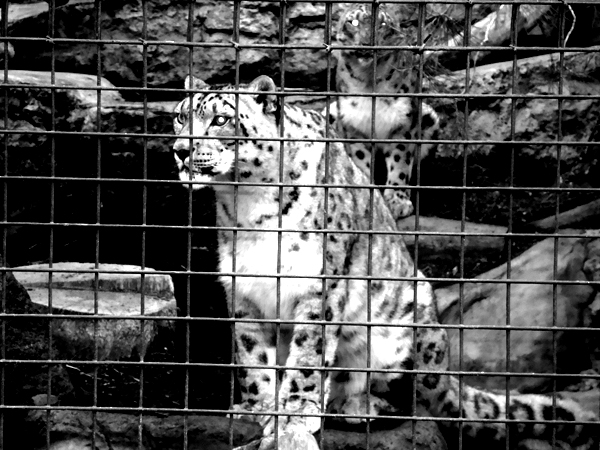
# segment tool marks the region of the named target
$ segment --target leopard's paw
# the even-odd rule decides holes
[[[319,450],[318,444],[313,434],[304,429],[297,428],[291,428],[293,429],[286,430],[279,438],[278,448],[285,450]]]
[[[397,220],[406,217],[410,216],[414,211],[414,207],[412,202],[405,191],[400,190],[396,189],[386,189],[384,192],[384,198],[387,204],[391,211],[393,217]]]
[[[352,424],[358,424],[364,422],[366,415],[371,415],[392,414],[396,412],[396,408],[392,407],[387,401],[372,394],[368,396],[369,406],[367,409],[367,394],[363,393],[347,397],[342,397],[334,399],[328,406],[328,412],[332,414],[339,414],[343,416],[335,419],[337,420]]]
[[[342,397],[334,399],[328,406],[328,412],[332,414],[339,414],[344,417],[335,418],[335,420],[342,421],[353,424],[359,424],[365,420],[357,416],[365,414],[366,410],[365,405],[360,396],[353,396],[349,398]]]
[[[273,432],[273,421],[274,423],[273,415],[266,413],[274,410],[269,405],[257,404],[251,406],[247,403],[239,404],[233,405],[233,409],[236,413],[231,414],[233,419],[257,422],[263,429],[263,434],[266,436]],[[256,414],[264,411],[265,414]]]
[[[276,442],[275,441],[274,436],[270,435],[269,436],[265,436],[262,440],[258,449],[259,450],[277,450]]]
[[[234,412],[228,415],[230,417],[236,420],[242,420],[255,421],[255,415],[249,413],[251,410],[247,404],[234,404],[231,409]]]
[[[319,450],[318,444],[314,436],[306,430],[289,430],[280,434],[276,440],[273,435],[262,438],[258,450]]]

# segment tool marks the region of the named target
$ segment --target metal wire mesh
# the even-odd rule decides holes
[[[560,239],[593,238],[579,230],[560,230],[560,214],[597,197],[592,135],[574,140],[569,102],[598,102],[600,95],[564,87],[570,67],[564,59],[578,51],[596,59],[598,50],[576,35],[574,7],[597,9],[596,1],[532,1],[530,5],[553,8],[546,22],[556,43],[525,40],[517,4],[498,1],[372,1],[371,43],[354,49],[335,42],[335,24],[348,2],[233,1],[229,2],[131,2],[122,6],[98,0],[64,4],[51,0],[39,14],[23,19],[21,5],[2,3],[3,88],[2,212],[2,300],[0,336],[0,448],[50,448],[68,437],[54,426],[69,413],[89,413],[90,422],[80,438],[94,448],[105,448],[106,414],[125,413],[134,418],[135,437],[127,448],[153,448],[146,433],[148,417],[177,417],[182,431],[171,448],[199,448],[195,416],[232,414],[241,392],[235,375],[240,369],[265,368],[276,370],[276,390],[283,372],[297,368],[286,364],[281,348],[289,325],[319,325],[324,336],[328,325],[349,325],[337,320],[292,320],[281,313],[282,281],[307,278],[305,274],[282,274],[282,237],[308,231],[284,226],[284,201],[279,201],[276,226],[258,232],[277,235],[277,271],[242,272],[236,259],[238,235],[258,231],[246,226],[216,226],[212,190],[193,191],[191,182],[178,180],[172,154],[171,110],[185,96],[192,116],[194,94],[219,92],[217,88],[182,88],[182,74],[198,72],[207,52],[223,52],[211,83],[233,85],[236,111],[249,81],[262,73],[272,76],[280,90],[273,93],[283,109],[288,103],[323,109],[329,117],[331,105],[349,94],[335,90],[335,52],[348,49],[370,52],[374,60],[372,78],[377,79],[377,61],[386,50],[414,55],[415,87],[408,93],[355,92],[352,97],[371,98],[371,130],[377,129],[376,99],[414,98],[416,137],[332,136],[335,126],[328,123],[322,140],[327,154],[335,143],[416,144],[417,149],[409,192],[415,209],[414,225],[391,232],[377,230],[373,210],[380,186],[375,162],[370,166],[369,184],[331,184],[326,163],[324,180],[307,184],[285,182],[287,143],[315,143],[315,139],[286,137],[286,120],[279,122],[278,136],[267,138],[280,154],[277,178],[268,182],[283,200],[285,187],[312,188],[324,191],[323,222],[327,224],[329,192],[370,190],[369,230],[309,229],[322,238],[323,250],[314,263],[327,267],[328,236],[367,235],[366,275],[324,274],[315,276],[327,293],[327,281],[364,280],[367,286],[367,320],[351,324],[367,328],[367,366],[349,369],[366,374],[366,386],[377,373],[401,373],[412,380],[412,399],[405,415],[362,414],[363,448],[372,448],[378,418],[391,419],[396,426],[410,418],[415,433],[417,422],[457,423],[460,431],[470,423],[465,417],[423,417],[418,411],[417,374],[438,374],[429,370],[371,368],[371,329],[378,326],[412,328],[414,354],[421,323],[380,323],[372,318],[370,285],[382,281],[401,281],[414,285],[414,302],[417,306],[417,268],[437,287],[458,286],[458,323],[427,324],[428,329],[458,330],[458,365],[443,372],[459,378],[461,389],[473,380],[474,371],[464,365],[464,333],[486,330],[504,331],[504,366],[474,374],[481,379],[502,378],[508,411],[510,383],[522,378],[551,380],[544,386],[555,402],[558,390],[581,381],[581,373],[559,371],[559,334],[572,333],[574,343],[595,338],[580,322],[563,325],[560,289],[595,288],[594,280],[580,276],[561,279]],[[275,365],[250,366],[236,362],[235,326],[250,323],[274,327]],[[236,317],[236,283],[247,278],[276,280],[276,319]],[[411,275],[388,277],[373,272],[372,239],[389,234],[407,238],[416,267]],[[464,301],[467,289],[483,283],[505,287],[505,325],[470,323]],[[512,335],[527,332],[549,332],[552,336],[550,373],[512,367]],[[514,325],[514,286],[550,286],[551,318],[545,325]],[[102,313],[103,279],[112,275],[140,277],[136,313]],[[140,339],[141,344],[127,357],[110,359],[103,355],[106,322],[135,322],[140,337],[158,328],[155,340]],[[514,258],[543,238],[553,238],[551,278],[516,277]],[[472,59],[480,51],[512,63],[507,92],[481,89],[471,92],[481,62]],[[487,46],[471,36],[471,27],[484,14],[512,4],[508,41]],[[558,54],[546,93],[534,95],[521,85],[523,56],[552,53]],[[88,275],[92,309],[85,314],[54,306],[65,275]],[[537,99],[557,114],[555,133],[541,133],[531,141],[522,131],[521,104]],[[151,276],[171,276],[179,315],[148,313],[149,296],[146,290]],[[508,136],[504,139],[491,130],[487,139],[472,139],[472,129],[483,104],[496,111],[501,103],[509,110]],[[405,39],[392,45],[377,45],[376,22],[378,8],[412,13],[403,23]],[[92,353],[67,352],[57,336],[67,322],[91,324]],[[48,273],[46,309],[28,305],[15,281],[33,273]],[[219,276],[232,278],[232,300],[228,310],[223,286],[217,281],[217,232],[229,232],[233,243],[232,267],[220,270]],[[524,148],[553,149],[554,162],[552,179],[537,180],[531,166],[519,168]],[[454,110],[453,136],[423,137],[424,104],[435,103],[445,128],[446,111]],[[266,183],[246,181],[236,168],[235,180],[207,183],[214,188],[233,185],[233,217],[237,217],[243,199],[238,190]],[[431,13],[440,7],[453,8],[460,43],[455,45],[435,27],[446,14]],[[452,262],[436,259],[425,240],[453,236],[460,244],[450,251]],[[276,21],[269,39],[248,32],[248,14],[264,14]],[[452,52],[454,65],[434,68],[453,87],[444,93],[434,81],[427,62]],[[474,240],[504,239],[495,256],[471,260]],[[172,78],[157,76],[161,61],[163,48],[183,62]],[[420,227],[422,219],[432,215],[455,220],[459,231]],[[173,18],[185,17],[176,30],[159,35],[153,22],[168,11]],[[326,437],[329,421],[344,414],[320,412],[320,448],[336,448]],[[439,164],[420,157],[421,146],[434,143],[446,152]],[[241,445],[235,420],[229,418],[222,449]],[[579,183],[568,177],[576,151],[588,167]],[[321,61],[321,70],[304,76],[295,66],[301,58]],[[529,223],[547,210],[555,219],[551,228],[532,228]],[[322,32],[318,40],[288,35],[293,27],[302,28]],[[487,219],[505,230],[471,229],[468,222]],[[232,26],[228,31],[205,22],[225,14]],[[304,415],[281,409],[277,402],[269,413],[275,418]],[[115,31],[108,23],[131,20],[133,32]],[[198,133],[189,129],[191,161],[193,142],[215,139]],[[247,56],[258,51],[271,56],[268,65]],[[233,135],[237,161],[241,142],[238,121]],[[90,263],[75,269],[56,265],[66,260]],[[505,268],[505,278],[493,276],[487,271],[499,265]],[[122,68],[113,66],[129,55],[137,64]],[[28,437],[15,432],[15,423],[27,422]],[[487,161],[472,149],[496,149]],[[458,433],[450,448],[463,448],[463,432]],[[85,21],[78,28],[68,24],[70,14]],[[312,13],[299,19],[297,5],[309,7]],[[324,373],[325,355],[319,365],[302,367]],[[82,72],[89,78],[70,78],[63,72]],[[327,367],[332,377],[350,368]],[[484,202],[496,198],[499,203],[482,212]],[[511,423],[507,416],[479,421]],[[105,263],[136,265],[107,270]],[[554,412],[548,423],[567,423]],[[445,173],[450,151],[456,163]],[[594,71],[580,78],[598,82]],[[32,68],[47,71],[44,75],[23,72]],[[111,55],[124,49],[125,57],[114,59]],[[598,374],[588,374],[583,377],[596,383]],[[594,215],[584,228],[595,228]],[[261,415],[261,411],[244,411],[247,416]],[[529,198],[533,213],[523,208]],[[320,411],[326,411],[325,399],[321,397]],[[559,447],[553,434],[550,445]],[[325,301],[320,316],[326,317]]]

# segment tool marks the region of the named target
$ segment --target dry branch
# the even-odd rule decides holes
[[[559,229],[567,227],[573,227],[582,222],[589,219],[600,216],[600,200],[596,200],[577,207],[559,214],[550,216],[530,223],[524,226],[524,230],[529,231],[552,232],[556,229]]]
[[[441,218],[420,216],[418,222],[418,229],[415,215],[401,219],[397,222],[398,230],[405,232],[414,232],[414,234],[405,234],[404,239],[410,250],[414,251],[417,236],[420,251],[428,255],[448,253],[455,254],[463,248],[471,254],[466,256],[472,258],[482,253],[503,251],[507,228],[502,226],[469,222],[464,222],[464,228],[461,221]],[[600,217],[600,200],[596,200],[559,214],[550,216],[527,224],[513,231],[521,233],[541,232],[548,233],[560,229],[560,233],[584,233],[576,227],[587,220]]]
[[[415,235],[407,235],[403,238],[410,249],[415,247],[415,236],[419,236],[418,241],[419,247],[423,247],[428,251],[434,252],[459,251],[461,246],[477,251],[501,250],[504,245],[504,235],[506,231],[506,227],[468,222],[464,222],[464,230],[460,221],[455,220],[420,216],[418,220],[418,229],[415,215],[398,220],[397,224],[400,231],[415,231]],[[435,233],[431,234],[419,235],[418,232]],[[462,237],[461,233],[470,234]]]

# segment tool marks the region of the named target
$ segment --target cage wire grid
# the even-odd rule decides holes
[[[293,96],[302,95],[308,98],[325,98],[328,112],[331,101],[349,94],[337,92],[329,87],[334,85],[334,66],[332,52],[345,48],[336,43],[332,33],[335,28],[334,11],[340,7],[341,1],[331,0],[318,3],[324,7],[324,29],[323,42],[316,45],[289,43],[286,36],[286,22],[291,2],[274,0],[258,3],[275,5],[278,10],[279,43],[244,43],[240,32],[243,9],[256,2],[237,0],[227,3],[232,12],[232,22],[231,39],[226,42],[197,42],[194,34],[195,2],[189,1],[188,8],[186,30],[179,41],[155,40],[148,30],[149,21],[148,8],[152,2],[141,1],[143,28],[139,39],[109,39],[103,31],[101,18],[107,6],[99,0],[93,1],[94,39],[71,38],[57,35],[55,19],[58,5],[56,0],[51,0],[48,4],[46,37],[11,36],[9,24],[11,9],[8,1],[2,2],[2,43],[5,55],[9,55],[9,43],[31,42],[45,44],[50,52],[50,83],[27,83],[15,84],[10,81],[11,66],[8,56],[4,57],[3,91],[4,111],[4,126],[2,132],[4,138],[2,183],[3,191],[2,252],[4,263],[2,270],[3,285],[0,336],[2,340],[0,372],[0,448],[10,448],[10,443],[4,440],[12,424],[8,417],[18,411],[22,413],[35,410],[45,411],[47,423],[51,422],[51,413],[55,411],[89,411],[92,418],[92,428],[97,429],[97,414],[104,412],[124,412],[139,415],[138,448],[144,448],[142,427],[144,415],[163,414],[184,414],[184,430],[181,449],[190,447],[187,418],[190,413],[215,414],[232,413],[237,395],[235,391],[235,370],[253,368],[233,361],[235,346],[233,331],[237,323],[273,324],[275,328],[275,346],[278,352],[282,338],[281,326],[300,324],[321,325],[323,336],[327,325],[343,325],[348,323],[322,320],[306,321],[234,318],[235,292],[235,281],[244,277],[273,278],[277,283],[277,316],[280,316],[281,279],[307,278],[306,275],[282,275],[279,271],[281,266],[282,236],[287,233],[298,233],[306,231],[283,227],[283,201],[279,205],[277,228],[258,230],[246,227],[217,227],[211,223],[199,224],[195,217],[194,196],[191,186],[194,182],[189,182],[172,179],[151,179],[149,165],[156,151],[149,148],[149,139],[159,139],[164,142],[164,152],[169,152],[174,137],[172,133],[154,131],[149,123],[151,98],[159,94],[174,99],[192,98],[198,92],[206,94],[219,91],[209,88],[200,90],[188,88],[154,87],[149,84],[149,61],[152,49],[159,47],[180,47],[188,50],[188,73],[194,73],[195,54],[206,49],[217,48],[234,51],[234,77],[226,81],[233,84],[237,109],[239,105],[239,95],[248,93],[243,82],[249,81],[242,68],[243,52],[259,49],[267,49],[277,51],[281,62],[278,74],[274,79],[279,89],[271,93],[284,105],[293,101]],[[462,125],[462,137],[455,139],[377,139],[372,135],[364,139],[333,137],[319,139],[326,143],[326,152],[331,151],[329,145],[333,142],[349,143],[362,141],[371,145],[382,143],[408,144],[417,142],[417,149],[424,143],[449,144],[461,149],[462,167],[461,186],[421,185],[422,176],[420,151],[416,152],[416,165],[413,177],[414,184],[406,187],[412,193],[416,219],[416,230],[388,232],[369,230],[345,230],[316,229],[307,231],[323,236],[322,265],[326,267],[327,236],[331,234],[363,234],[370,237],[366,276],[334,275],[322,275],[314,278],[322,280],[323,293],[327,290],[326,280],[364,280],[369,286],[372,282],[382,280],[403,281],[416,284],[417,270],[421,253],[419,241],[430,236],[454,236],[460,239],[461,244],[456,271],[451,278],[444,276],[427,276],[425,280],[435,283],[458,283],[460,294],[460,324],[427,324],[427,328],[458,330],[460,343],[459,368],[443,372],[459,378],[463,386],[463,377],[474,374],[463,367],[463,332],[467,330],[501,330],[506,332],[506,369],[476,374],[482,377],[505,376],[507,387],[510,378],[529,377],[552,378],[552,391],[556,402],[557,381],[581,379],[581,374],[557,373],[557,350],[553,352],[554,373],[533,374],[511,370],[511,333],[522,331],[549,331],[556,336],[557,332],[585,333],[590,331],[584,328],[558,325],[558,289],[562,286],[587,286],[591,282],[583,280],[558,280],[558,224],[553,232],[532,232],[519,230],[516,224],[513,209],[515,195],[540,192],[555,194],[555,217],[562,212],[559,195],[566,192],[593,194],[597,191],[595,187],[565,187],[561,185],[561,153],[565,144],[572,147],[587,146],[589,142],[572,142],[563,139],[562,125],[563,119],[562,110],[564,102],[572,100],[598,100],[600,95],[580,95],[564,91],[564,55],[573,52],[586,52],[592,55],[598,49],[578,46],[566,47],[565,41],[569,31],[568,17],[570,4],[595,5],[592,1],[572,1],[520,2],[519,5],[553,5],[562,12],[558,24],[560,41],[557,46],[528,46],[525,50],[535,52],[558,52],[560,60],[556,94],[552,92],[542,95],[516,93],[519,76],[519,52],[517,23],[517,8],[513,8],[510,29],[510,44],[506,46],[473,45],[470,35],[473,7],[480,5],[507,5],[501,1],[470,1],[450,0],[435,2],[425,2],[421,0],[398,1],[354,2],[368,4],[375,11],[382,7],[391,7],[414,4],[417,9],[417,26],[413,44],[386,46],[376,46],[375,18],[372,22],[372,46],[362,46],[355,49],[372,50],[376,62],[379,52],[387,50],[413,52],[419,56],[416,68],[418,82],[413,93],[401,93],[402,97],[417,99],[418,109],[417,127],[421,138],[422,112],[423,102],[438,99],[458,100],[462,103],[460,110],[466,119]],[[8,355],[6,346],[9,323],[31,320],[46,324],[45,330],[46,340],[49,350],[54,346],[53,336],[55,321],[61,319],[71,319],[81,321],[93,321],[95,337],[98,332],[98,320],[140,320],[142,335],[150,323],[169,320],[183,330],[184,354],[178,359],[174,357],[170,360],[148,361],[142,356],[136,361],[108,361],[100,359],[97,346],[92,360],[78,360],[53,358],[35,359],[12,357]],[[52,308],[53,298],[52,276],[71,270],[56,269],[52,266],[60,260],[56,258],[56,233],[62,229],[68,230],[76,228],[90,230],[89,236],[93,236],[93,268],[79,271],[94,276],[94,310],[92,315],[84,316],[69,313],[11,312],[8,307],[7,289],[9,273],[14,272],[18,280],[19,273],[47,271],[49,277],[48,304]],[[214,270],[199,270],[193,261],[196,250],[202,246],[194,238],[194,234],[199,232],[210,233],[218,229],[232,233],[235,250],[236,236],[239,232],[274,233],[278,236],[277,252],[278,270],[273,273],[251,274],[236,271],[235,251],[232,270],[219,273],[224,276],[232,276],[233,305],[228,317],[196,317],[192,312],[202,292],[192,281],[192,277],[215,276]],[[149,233],[165,231],[182,232],[185,236],[185,252],[184,263],[178,268],[159,268],[151,274],[177,276],[184,281],[176,292],[180,313],[178,317],[145,315],[145,296],[143,288],[140,295],[140,310],[138,315],[115,315],[107,317],[99,313],[100,276],[106,274],[124,274],[139,275],[143,286],[148,273],[145,269],[149,267],[147,253],[157,241],[149,239]],[[552,324],[548,326],[516,326],[511,323],[511,285],[515,283],[511,278],[511,261],[516,255],[513,250],[513,240],[522,238],[554,238],[553,280],[518,279],[518,285],[546,284],[552,287]],[[461,93],[424,92],[425,64],[424,52],[454,51],[462,56],[468,68],[472,52],[488,51],[492,52],[513,51],[511,93],[501,95],[470,93],[471,73],[468,69],[464,76],[464,89]],[[516,167],[516,155],[520,148],[530,142],[517,139],[516,107],[518,102],[537,98],[556,101],[558,112],[557,136],[555,140],[535,141],[536,145],[554,145],[557,153],[556,182],[554,187],[518,186],[514,178]],[[468,238],[474,239],[499,236],[494,233],[466,231],[468,196],[473,193],[494,191],[508,197],[507,223],[505,251],[506,280],[476,278],[465,269],[465,258]],[[400,325],[371,321],[370,298],[370,289],[367,289],[367,321],[352,323],[367,328],[367,367],[341,368],[327,367],[328,372],[332,373],[347,370],[366,373],[367,385],[373,373],[405,373],[413,378],[413,390],[412,413],[407,416],[379,416],[372,414],[357,416],[366,419],[365,438],[365,448],[371,447],[371,419],[413,420],[413,432],[416,421],[447,422],[457,422],[460,429],[469,420],[464,418],[417,417],[416,374],[435,374],[439,372],[413,369],[404,370],[371,368],[371,328],[375,326],[404,327],[411,328],[415,337],[418,329],[424,327],[418,323]],[[415,239],[413,254],[415,270],[411,277],[380,277],[372,272],[372,238],[379,234],[394,234]],[[471,284],[485,282],[495,285],[506,285],[506,325],[492,325],[464,324],[463,300],[465,288]],[[507,186],[469,186],[469,146],[478,144],[501,145],[510,152],[509,180]],[[479,101],[509,99],[511,111],[510,141],[496,139],[482,140],[469,139],[469,122],[470,104]],[[96,86],[65,86],[57,82],[56,48],[77,44],[90,44],[95,47],[96,69]],[[440,190],[457,192],[461,196],[460,231],[418,231],[424,193]],[[10,98],[16,90],[41,89],[50,94],[50,121],[46,130],[37,129],[9,129]],[[427,5],[458,5],[464,8],[464,31],[462,45],[458,47],[426,43],[424,33]],[[22,135],[47,137],[49,144],[49,161],[50,173],[46,175],[25,176],[11,172],[9,165],[9,138],[19,139]],[[287,60],[295,50],[322,51],[327,60],[325,75],[327,89],[310,92],[285,87],[289,75],[285,68]],[[63,131],[57,124],[57,92],[70,89],[88,92],[96,97],[95,129],[82,131]],[[141,86],[106,87],[102,82],[105,70],[103,63],[103,50],[113,46],[141,47]],[[15,271],[10,264],[9,236],[15,227],[33,228],[38,231],[40,239],[47,241],[47,255],[48,269],[24,268]],[[111,231],[117,236],[120,231],[139,231],[139,258],[136,263],[142,270],[109,271],[100,267],[101,262],[106,262],[103,257],[103,233]],[[31,367],[42,367],[47,369],[46,404],[32,405],[23,401],[14,403],[9,400],[11,388],[7,383],[8,370],[16,365]],[[102,108],[106,106],[106,95],[112,92],[119,92],[124,95],[137,95],[142,106],[142,126],[134,133],[128,131],[122,132],[106,131],[103,126],[105,119]],[[106,138],[136,139],[142,142],[141,175],[138,179],[104,174],[103,169],[106,165]],[[194,345],[192,327],[215,323],[224,325],[232,332],[229,345],[232,361],[224,363],[205,362],[191,353],[190,348]],[[57,173],[57,140],[64,136],[86,138],[90,148],[81,151],[95,152],[96,173],[85,176],[64,176]],[[192,371],[206,368],[222,369],[228,373],[228,408],[205,407],[190,403],[190,396],[194,386],[194,377]],[[108,186],[137,186],[141,191],[141,223],[123,223],[105,222],[102,209]],[[61,366],[77,367],[79,371],[85,371],[91,380],[91,405],[68,404],[53,404],[50,400],[57,389],[53,386],[54,368]],[[152,223],[148,216],[149,191],[160,186],[179,187],[183,192],[187,185],[186,216],[184,223]],[[92,186],[94,204],[94,221],[60,221],[55,215],[55,207],[60,200],[57,193],[58,183],[68,183],[72,186]],[[117,370],[137,371],[136,404],[127,406],[104,404],[99,400],[100,370],[113,367]],[[145,404],[145,394],[148,370],[183,370],[184,378],[177,378],[183,387],[181,404],[174,406],[149,406]],[[11,206],[11,197],[24,194],[11,187],[16,183],[25,187],[30,180],[48,187],[42,194],[48,198],[48,221],[31,220],[26,217],[16,221]],[[285,120],[281,120],[279,128],[279,137],[267,139],[279,143],[280,160],[279,179],[266,185],[279,189],[279,198],[283,198],[284,187],[313,187],[327,192],[332,189],[369,189],[372,208],[375,192],[381,187],[373,182],[364,186],[332,184],[328,182],[313,184],[292,184],[284,182],[285,160],[285,145],[292,140],[285,137]],[[375,98],[398,97],[395,93],[364,92],[350,94],[355,97],[369,97],[373,99],[371,113],[371,130],[375,129],[377,119]],[[207,182],[210,186],[235,185],[234,217],[240,201],[237,194],[239,186],[262,186],[266,184],[246,182],[240,179],[240,174],[236,173],[237,182]],[[239,149],[239,125],[236,120],[235,135],[226,138],[235,141],[236,160]],[[185,138],[190,138],[190,150],[192,140],[212,139],[212,136],[195,135],[193,127]],[[321,446],[323,442],[324,420],[338,415],[324,413],[316,415],[321,419]],[[271,366],[255,366],[275,369],[279,374],[288,369],[298,368],[280,364]],[[275,418],[302,414],[280,411],[276,405],[272,413]],[[51,427],[47,425],[44,448],[52,448]],[[560,238],[578,238],[582,236],[575,232],[561,233]],[[229,429],[229,446],[234,448],[233,421]],[[322,355],[322,365],[302,368],[323,372],[324,359]],[[506,417],[502,419],[487,419],[482,421],[509,423],[510,419]],[[95,432],[90,434],[92,449],[97,445]],[[328,215],[328,195],[325,196],[324,218]],[[371,180],[375,180],[375,164],[371,164]],[[557,424],[565,423],[554,416],[549,422]],[[458,448],[462,448],[462,434],[458,433]],[[297,142],[315,142],[308,139],[293,139]],[[374,228],[372,209],[368,220]],[[248,410],[247,415],[251,416],[260,414]],[[321,410],[325,409],[324,400],[321,396]],[[332,126],[326,124],[326,136]],[[416,337],[412,342],[416,354]],[[373,64],[373,78],[376,78],[376,70]],[[508,410],[509,387],[506,390]],[[325,301],[321,315],[325,317]],[[325,381],[321,377],[321,393]],[[277,376],[276,387],[281,384]]]

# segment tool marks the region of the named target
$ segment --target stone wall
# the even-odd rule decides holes
[[[99,73],[117,86],[143,86],[145,71],[148,87],[178,87],[189,70],[191,60],[195,74],[211,83],[226,83],[235,81],[236,57],[239,61],[241,81],[249,81],[261,73],[279,78],[281,69],[285,70],[286,86],[313,89],[326,87],[327,54],[324,45],[325,6],[311,2],[298,2],[289,4],[284,25],[286,46],[317,46],[317,49],[286,49],[283,66],[278,48],[235,49],[233,43],[234,2],[212,1],[194,3],[192,9],[192,29],[188,38],[188,2],[160,0],[148,3],[146,8],[147,28],[144,36],[144,12],[140,2],[103,2],[101,7],[100,38],[107,40],[128,41],[123,44],[104,44],[99,51],[94,43],[58,43],[52,45],[44,39],[36,41],[13,41],[15,56],[11,61],[11,67],[35,70],[50,70],[54,51],[55,70],[95,74]],[[259,44],[278,45],[280,41],[279,5],[274,2],[245,2],[240,12],[239,45]],[[55,16],[55,37],[75,39],[96,39],[94,2],[82,0],[57,9]],[[48,13],[43,13],[13,21],[8,29],[10,37],[34,37],[45,38],[48,34]],[[182,45],[186,42],[194,42],[194,47]],[[161,41],[161,45],[153,45],[152,41]]]

